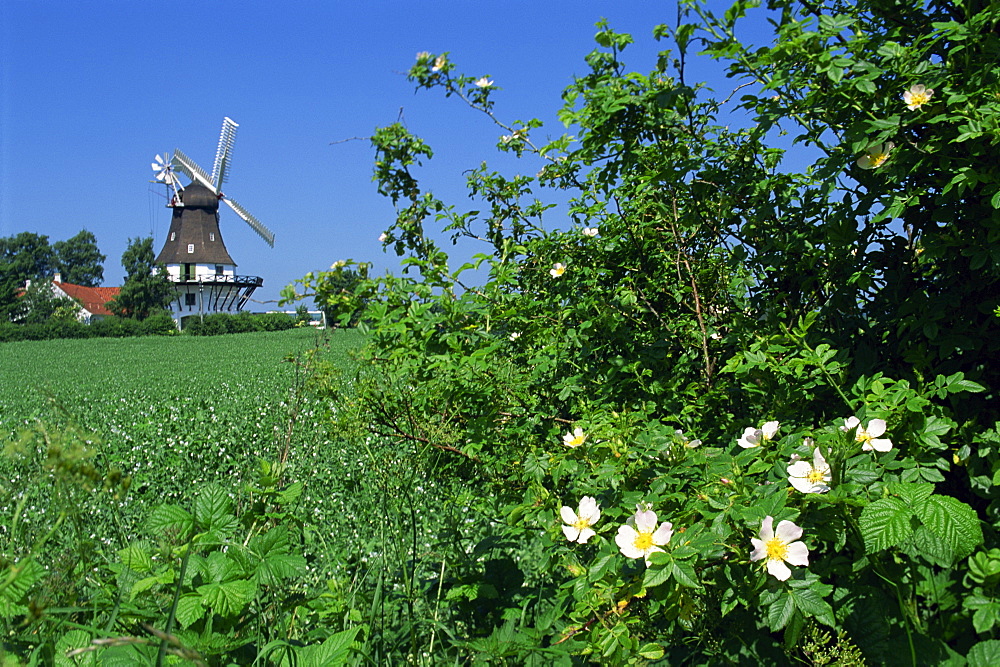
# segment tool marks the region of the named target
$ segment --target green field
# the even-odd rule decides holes
[[[68,340],[14,343],[4,347],[0,371],[0,428],[14,436],[22,429],[40,421],[55,426],[74,424],[94,436],[95,466],[120,468],[133,482],[119,518],[130,531],[147,503],[184,500],[195,485],[213,481],[235,488],[251,479],[259,460],[279,461],[287,443],[291,448],[285,457],[300,476],[318,482],[320,459],[327,466],[335,449],[314,404],[297,389],[304,381],[303,372],[291,360],[317,344],[315,331],[299,329],[288,332],[246,334],[218,337],[146,337],[126,339]],[[346,361],[346,351],[360,341],[354,332],[338,332],[331,337],[331,357]]]
[[[0,598],[0,619],[11,623],[6,648],[22,659],[41,649],[12,628],[24,623],[29,627],[87,628],[86,634],[72,637],[83,645],[93,637],[140,634],[139,619],[161,628],[169,611],[171,586],[165,576],[161,593],[146,601],[141,594],[128,611],[109,595],[129,592],[140,572],[124,577],[121,567],[136,544],[150,551],[156,564],[163,537],[148,529],[150,518],[162,504],[185,509],[217,488],[232,502],[233,528],[218,544],[250,544],[269,525],[288,529],[290,561],[278,595],[264,596],[262,584],[245,607],[267,619],[268,627],[226,629],[239,640],[213,649],[203,626],[179,622],[187,646],[197,645],[203,654],[231,652],[250,641],[258,646],[272,639],[321,640],[352,620],[386,621],[396,612],[382,601],[377,612],[373,605],[383,586],[403,589],[414,586],[415,566],[400,576],[401,553],[417,551],[433,561],[431,537],[447,516],[442,504],[448,494],[429,474],[410,464],[409,451],[397,445],[341,438],[327,404],[309,390],[304,362],[315,347],[344,388],[353,381],[349,351],[364,340],[356,331],[337,331],[323,337],[308,328],[287,331],[210,337],[157,337],[26,342],[3,345],[0,361],[0,434],[8,443],[0,474],[0,533],[5,537],[2,555],[7,564],[31,557],[63,580],[34,582],[35,598],[49,610],[29,623],[22,607]],[[73,466],[83,462],[93,468],[93,476],[118,482],[105,491]],[[274,599],[308,601],[322,595],[322,603],[301,609],[278,605]],[[405,547],[394,535],[405,530]]]

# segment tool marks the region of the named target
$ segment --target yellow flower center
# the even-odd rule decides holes
[[[925,91],[924,92],[914,93],[910,93],[909,100],[909,104],[914,107],[918,108],[930,101],[931,96]]]
[[[873,438],[868,434],[866,430],[859,428],[856,435],[856,442],[870,444]]]
[[[765,543],[766,552],[768,560],[785,560],[788,552],[788,545],[776,537],[773,537]]]
[[[590,519],[585,517],[580,517],[572,524],[574,529],[581,530],[590,527],[591,523]]]
[[[654,545],[653,540],[653,532],[638,532],[632,545],[637,549],[644,552],[650,549]]]
[[[582,444],[585,440],[585,435],[578,435],[571,438],[567,443],[570,446],[576,447]]]
[[[887,160],[889,156],[887,152],[883,152],[877,153],[870,154],[869,158],[873,168],[876,168],[880,166]]]
[[[806,477],[807,481],[814,484],[824,482],[825,478],[823,471],[813,468]]]

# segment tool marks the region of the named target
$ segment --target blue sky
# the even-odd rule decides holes
[[[615,29],[636,37],[623,58],[632,69],[648,73],[662,47],[650,35],[655,24],[675,22],[674,2],[521,1],[355,2],[184,2],[42,2],[35,0],[0,0],[0,237],[27,231],[48,235],[50,242],[65,240],[85,228],[94,233],[105,256],[105,285],[120,285],[124,274],[119,261],[129,238],[153,235],[157,252],[170,223],[162,186],[151,185],[153,156],[179,148],[210,171],[223,116],[240,124],[226,192],[276,233],[276,246],[271,250],[227,206],[222,208],[221,231],[241,274],[263,276],[265,284],[254,297],[275,300],[281,288],[307,272],[324,269],[339,258],[373,262],[377,271],[398,270],[398,257],[383,252],[377,237],[394,219],[391,203],[377,194],[371,175],[373,152],[367,140],[332,143],[364,136],[402,116],[410,130],[430,143],[436,156],[420,173],[425,185],[448,202],[473,207],[464,194],[462,172],[485,161],[506,165],[494,148],[501,131],[478,113],[433,91],[416,93],[404,74],[419,51],[450,52],[461,73],[489,76],[502,90],[495,94],[497,116],[509,121],[537,117],[546,123],[540,135],[558,136],[567,130],[555,119],[562,89],[586,69],[583,57],[594,48],[595,23],[604,16]],[[721,91],[731,89],[706,63],[697,70]],[[528,161],[513,168],[532,174],[539,165]]]

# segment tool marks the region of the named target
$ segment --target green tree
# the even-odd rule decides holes
[[[103,278],[103,262],[108,258],[99,251],[95,235],[88,230],[84,229],[75,236],[65,241],[56,242],[52,247],[55,255],[54,268],[61,273],[62,280],[68,283],[92,287],[99,286]]]
[[[18,292],[23,289],[26,281],[50,277],[54,268],[54,253],[47,236],[29,232],[23,232],[13,237],[0,238],[0,320],[10,320],[17,310]]]
[[[142,320],[154,313],[167,308],[174,296],[174,287],[168,278],[165,266],[156,264],[152,237],[130,239],[128,246],[122,256],[122,265],[126,271],[125,281],[117,297],[109,303],[109,308],[117,315]]]
[[[362,315],[366,305],[363,299],[353,301],[354,291],[362,284],[362,273],[346,266],[334,265],[334,271],[329,274],[324,284],[324,293],[315,295],[314,300],[317,307],[324,312],[325,318],[330,327],[336,326],[338,319],[344,326],[351,327],[356,326]],[[352,297],[353,308],[343,313],[339,312],[329,304],[338,297]]]

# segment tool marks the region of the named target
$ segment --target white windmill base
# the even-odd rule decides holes
[[[263,285],[263,278],[256,276],[235,275],[235,265],[181,264],[167,265],[168,278],[175,285],[175,296],[170,305],[171,315],[180,329],[188,317],[200,317],[216,313],[227,313],[234,314],[242,310],[255,290]]]

